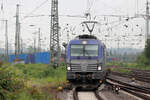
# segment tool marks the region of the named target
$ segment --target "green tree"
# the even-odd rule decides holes
[[[150,65],[150,61],[146,58],[145,53],[142,53],[137,59],[137,63],[139,64],[146,65]]]
[[[145,52],[144,50],[146,58],[150,60],[150,38],[149,40],[148,38],[147,43],[145,47]]]
[[[138,57],[137,62],[137,63],[146,65],[150,65],[150,39],[148,39],[146,43],[145,49],[143,53]]]

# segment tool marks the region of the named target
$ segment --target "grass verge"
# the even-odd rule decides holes
[[[49,93],[44,93],[43,89],[42,88],[47,86],[49,88],[58,86],[65,83],[66,79],[66,70],[64,66],[58,67],[60,68],[55,69],[48,65],[40,64],[20,64],[12,65],[8,63],[9,64],[4,63],[0,68],[0,100],[39,100],[55,100],[52,95],[54,94]]]

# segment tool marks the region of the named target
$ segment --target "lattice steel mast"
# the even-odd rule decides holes
[[[52,64],[58,67],[59,65],[60,52],[59,39],[59,25],[58,10],[58,0],[52,0],[51,7],[51,26],[50,41],[50,46],[51,60],[51,64]]]

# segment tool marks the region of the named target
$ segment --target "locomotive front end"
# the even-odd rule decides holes
[[[107,68],[104,66],[105,62],[105,48],[99,40],[93,39],[82,39],[78,40],[74,40],[70,41],[70,42],[67,49],[67,67],[66,65],[67,71],[67,80],[68,80],[73,83],[92,83],[97,84],[101,81],[104,80],[105,76],[105,71],[103,71]]]

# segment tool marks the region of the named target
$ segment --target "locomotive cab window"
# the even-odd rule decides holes
[[[84,49],[85,56],[98,56],[98,45],[85,45],[85,51]]]
[[[83,45],[71,45],[71,56],[83,56]]]
[[[93,57],[98,56],[98,45],[71,45],[71,56],[77,57],[78,56],[86,56]]]

